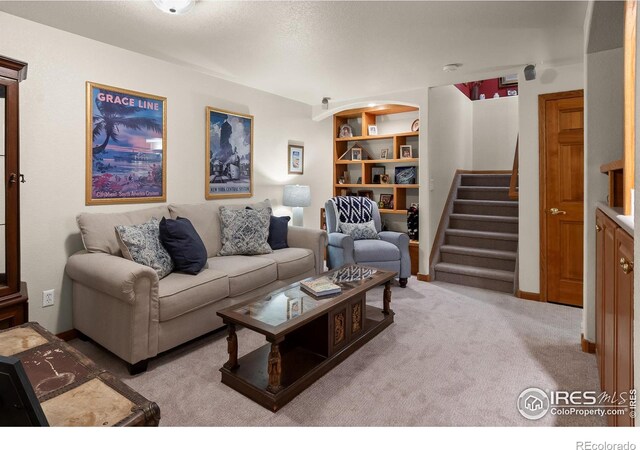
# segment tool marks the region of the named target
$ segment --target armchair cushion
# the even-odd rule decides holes
[[[359,240],[354,242],[354,258],[356,263],[361,262],[375,262],[398,261],[400,260],[401,254],[399,248],[394,244],[381,240]]]
[[[342,233],[350,235],[355,240],[376,239],[374,240],[380,239],[373,220],[367,222],[361,223],[340,223],[340,230]]]

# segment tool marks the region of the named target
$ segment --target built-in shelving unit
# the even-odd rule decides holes
[[[378,106],[343,111],[334,115],[334,195],[340,195],[346,190],[358,196],[358,191],[373,190],[374,200],[379,203],[381,194],[393,194],[393,208],[380,208],[381,214],[405,215],[411,203],[418,203],[419,131],[410,131],[413,120],[418,119],[418,108],[401,105],[382,105]],[[395,184],[395,167],[416,167],[416,184]],[[383,168],[390,179],[388,184],[374,182],[373,167]],[[355,145],[363,147],[362,160],[352,160],[350,152]],[[411,158],[401,158],[400,146],[411,145],[413,154]],[[353,132],[352,137],[340,137],[340,129],[345,124],[350,126]],[[370,135],[368,131],[370,125],[376,125],[380,134]],[[388,150],[388,159],[382,159],[380,153],[384,147]],[[403,120],[393,120],[401,115]],[[361,183],[356,183],[359,177]],[[344,178],[344,183],[339,181]]]

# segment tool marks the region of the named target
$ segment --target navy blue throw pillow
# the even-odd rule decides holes
[[[269,230],[268,243],[273,250],[288,248],[287,236],[288,230],[288,223],[291,217],[287,216],[279,217],[271,216]]]
[[[207,263],[207,250],[202,240],[189,220],[178,216],[177,220],[162,218],[159,225],[160,237],[161,242],[168,252],[174,262],[175,267],[175,271],[183,272],[189,274],[195,275],[199,273]]]

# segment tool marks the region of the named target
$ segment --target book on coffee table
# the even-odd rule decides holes
[[[329,278],[325,277],[321,277],[316,279],[308,281],[301,281],[300,284],[301,288],[307,292],[319,297],[333,294],[341,292],[341,287],[333,283]]]

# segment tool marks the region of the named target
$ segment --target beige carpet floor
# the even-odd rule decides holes
[[[93,343],[74,340],[72,344],[89,356],[123,378],[126,383],[160,406],[162,414],[161,426],[531,426],[539,425],[598,426],[606,424],[603,418],[548,415],[539,421],[529,421],[520,416],[516,408],[517,397],[524,388],[579,390],[598,390],[596,356],[580,352],[581,309],[517,299],[509,295],[442,283],[424,283],[411,279],[407,289],[393,288],[392,306],[396,313],[395,323],[306,390],[278,412],[272,413],[221,383],[218,369],[227,359],[225,332],[209,335],[153,359],[146,373],[133,377],[128,375],[124,363]],[[264,344],[262,336],[242,328],[238,333],[240,356]],[[382,289],[377,289],[368,296],[373,303],[381,303]]]

